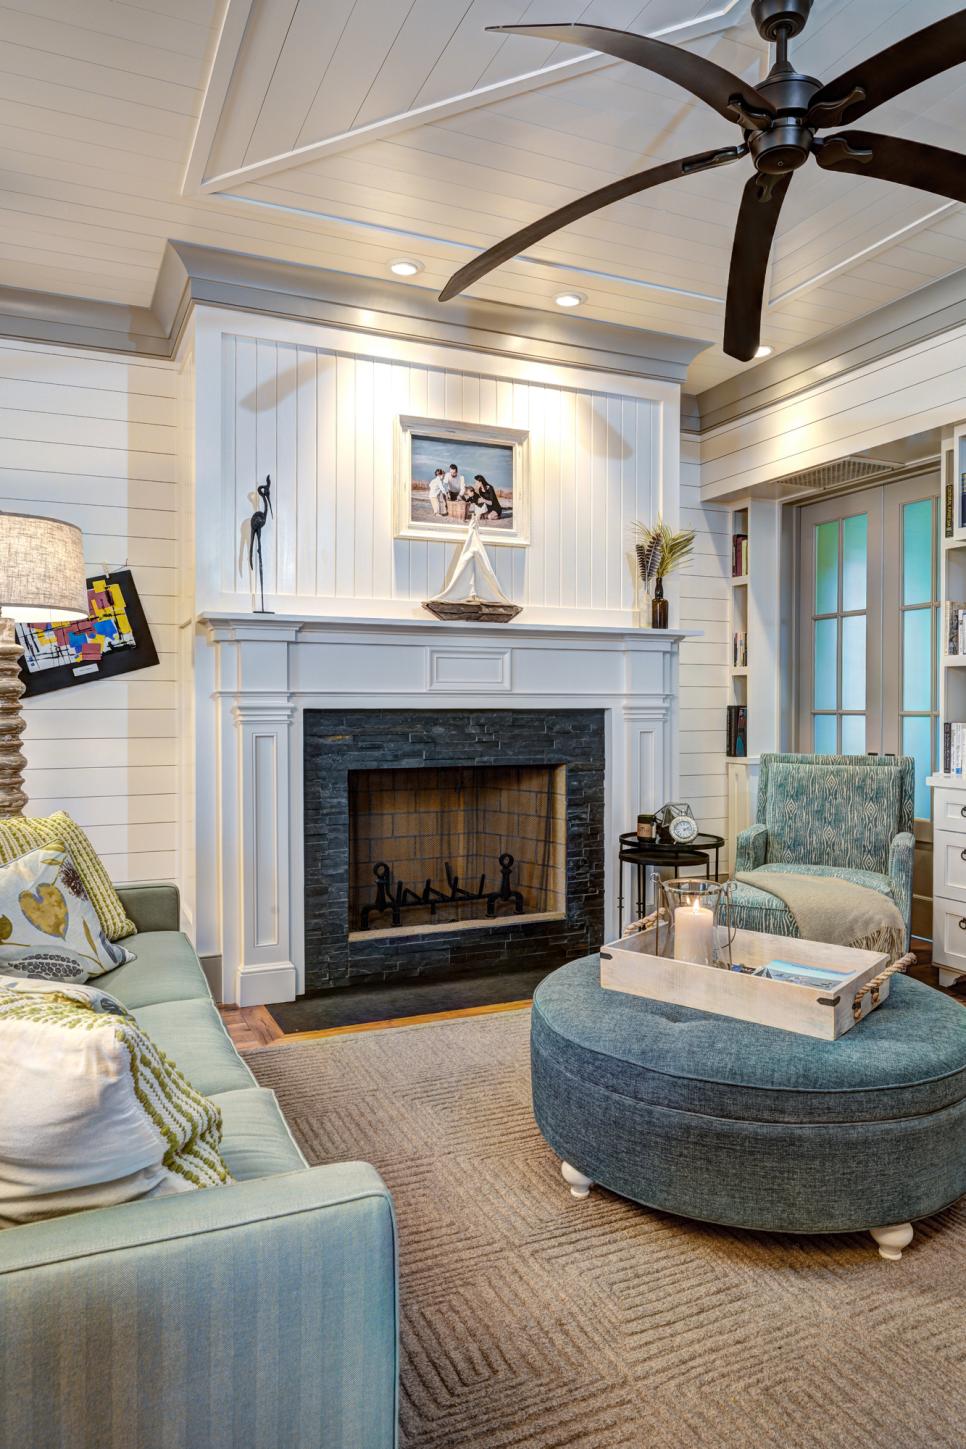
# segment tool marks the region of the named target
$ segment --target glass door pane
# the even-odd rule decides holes
[[[870,512],[877,536],[880,512],[877,493],[869,493],[810,506],[803,511],[803,556],[811,585],[806,610],[803,685],[808,707],[801,747],[820,753],[865,753],[869,694],[869,626]]]

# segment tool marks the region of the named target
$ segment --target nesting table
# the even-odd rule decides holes
[[[638,919],[647,913],[647,899],[648,869],[672,868],[676,873],[685,866],[703,866],[706,878],[710,878],[710,852],[714,852],[714,874],[717,879],[719,871],[719,853],[725,842],[723,837],[701,832],[687,845],[665,844],[655,840],[641,840],[634,831],[620,834],[618,874],[618,934],[622,933],[624,905],[624,869],[627,864],[636,867],[636,889],[632,900]]]

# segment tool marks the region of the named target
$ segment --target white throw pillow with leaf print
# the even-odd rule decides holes
[[[0,869],[0,971],[82,984],[134,959],[134,954],[109,940],[66,847],[56,842],[31,850]]]
[[[0,975],[0,1228],[76,1211],[223,1184],[232,1181],[220,1153],[222,1118],[217,1105],[196,1091],[127,1010],[100,988]]]

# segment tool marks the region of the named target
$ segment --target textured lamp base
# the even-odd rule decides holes
[[[16,638],[14,622],[0,618],[0,817],[20,814],[27,800],[23,787],[23,779],[26,761],[20,745],[25,724],[19,703],[25,690],[18,665],[23,651]]]

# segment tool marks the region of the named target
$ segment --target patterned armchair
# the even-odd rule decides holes
[[[761,757],[757,823],[738,835],[735,872],[753,872],[764,867],[773,872],[836,876],[882,892],[894,900],[906,925],[907,947],[911,928],[913,838],[914,760],[909,757],[766,754]],[[799,935],[794,917],[781,899],[741,882],[734,894],[734,919],[740,928],[789,936]]]

